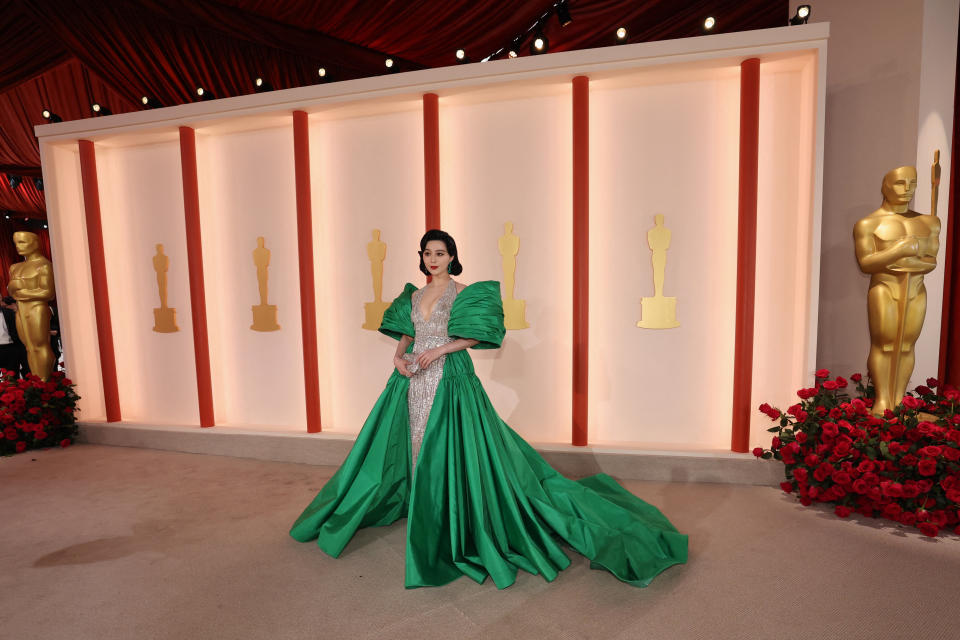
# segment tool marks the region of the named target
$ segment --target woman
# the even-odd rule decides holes
[[[321,549],[337,558],[359,527],[386,525],[407,516],[406,587],[439,586],[466,575],[480,583],[489,575],[499,589],[512,585],[520,568],[552,581],[570,562],[559,544],[563,541],[623,581],[643,587],[665,568],[687,561],[687,541],[657,509],[632,495],[603,473],[574,482],[560,475],[497,415],[474,372],[467,348],[498,349],[505,333],[499,283],[485,280],[465,287],[450,278],[463,272],[454,239],[441,230],[429,230],[420,241],[420,270],[433,281],[419,290],[409,283],[385,313],[380,332],[400,341],[394,358],[395,370],[340,468],[296,521],[289,533],[300,542],[316,539]]]

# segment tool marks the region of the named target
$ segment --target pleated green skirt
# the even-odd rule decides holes
[[[464,350],[448,354],[430,413],[415,472],[411,473],[407,378],[394,371],[343,464],[294,523],[289,535],[301,542],[314,540],[326,554],[337,558],[360,527],[387,525],[407,516],[406,587],[439,586],[466,575],[481,584],[489,575],[499,589],[512,585],[520,568],[551,581],[571,562],[560,545],[565,543],[591,560],[591,567],[605,569],[624,582],[643,587],[664,569],[687,560],[687,536],[679,533],[661,512],[627,491],[604,473],[574,481],[563,477],[497,415],[473,369],[472,360]]]

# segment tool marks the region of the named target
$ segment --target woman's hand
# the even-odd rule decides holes
[[[419,365],[420,369],[425,369],[433,362],[445,353],[440,347],[425,350],[415,361]]]
[[[408,378],[414,375],[407,370],[407,362],[402,358],[398,356],[394,356],[394,363],[395,367],[400,374]]]

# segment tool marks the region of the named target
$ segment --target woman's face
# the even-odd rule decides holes
[[[431,275],[435,275],[443,273],[447,273],[448,266],[452,260],[452,256],[450,255],[444,242],[439,240],[431,240],[426,245],[422,253],[423,261],[427,269]]]

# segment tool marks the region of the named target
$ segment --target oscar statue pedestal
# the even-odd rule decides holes
[[[253,323],[250,328],[253,330],[266,332],[271,331],[276,331],[281,328],[278,322],[278,307],[275,305],[262,305],[256,305],[251,307],[253,315]]]
[[[386,302],[369,302],[364,304],[365,317],[365,321],[361,328],[375,331],[379,329],[383,319],[383,315],[391,303]]]
[[[153,309],[155,320],[153,331],[161,333],[171,333],[179,331],[176,321],[176,308],[161,307]]]
[[[642,319],[636,323],[638,327],[652,329],[666,329],[679,327],[680,323],[676,319],[676,307],[677,299],[674,297],[644,297],[641,299],[642,313]]]
[[[517,299],[503,300],[504,318],[505,328],[509,330],[517,330],[531,327],[525,319],[525,300]]]

